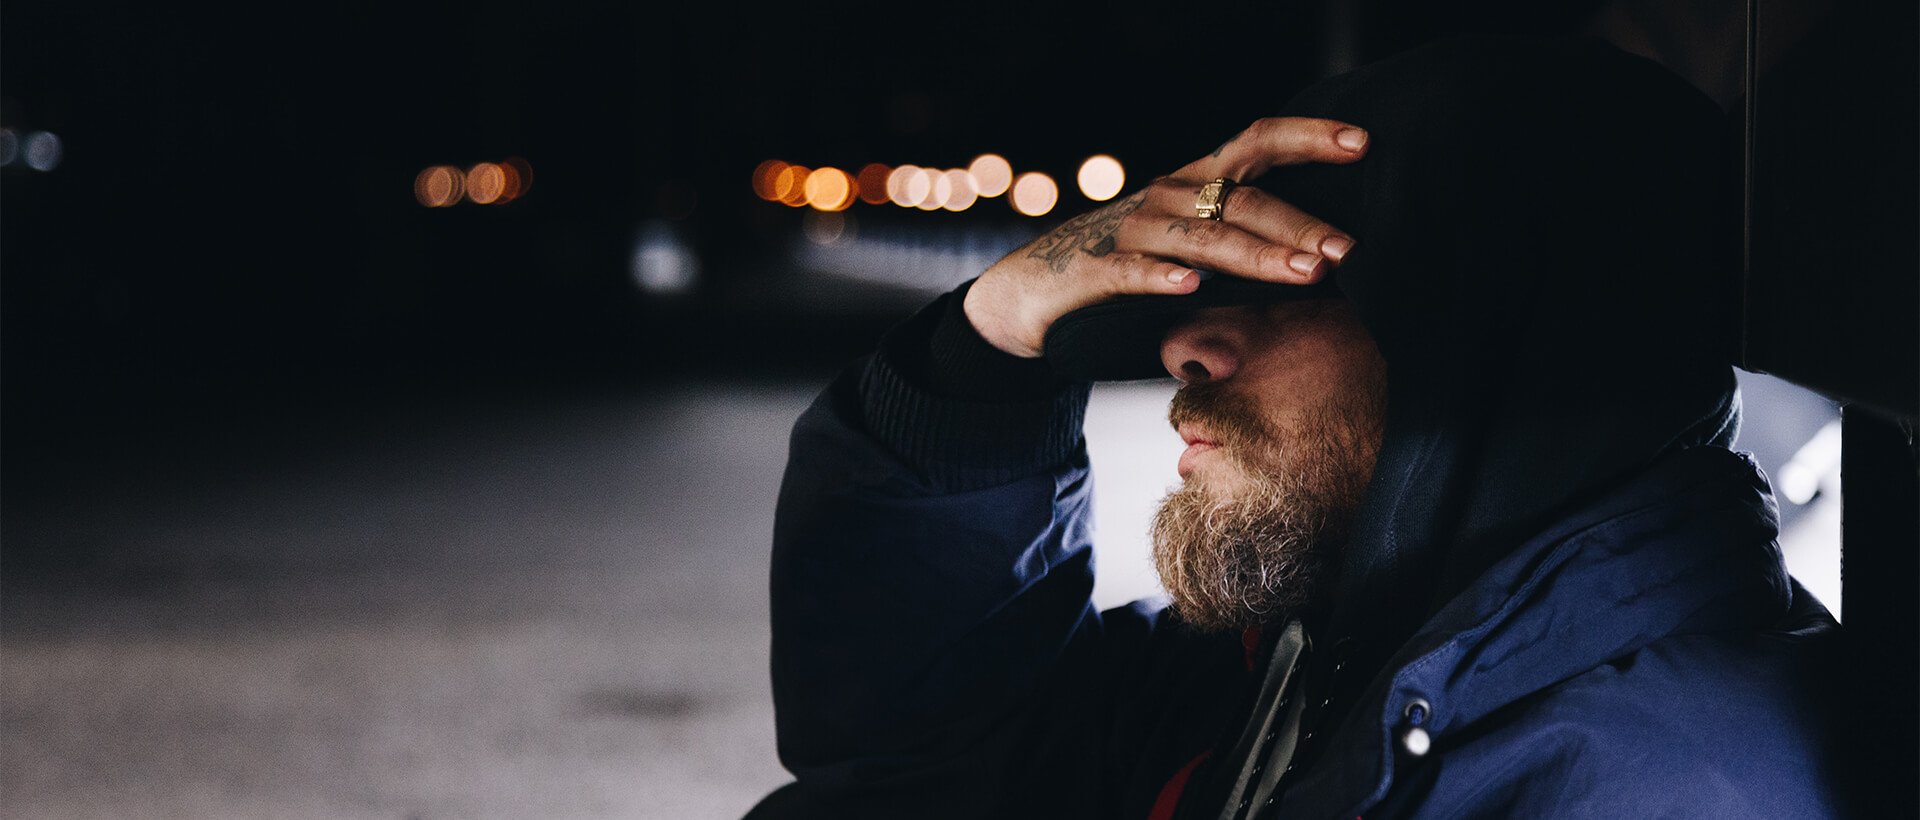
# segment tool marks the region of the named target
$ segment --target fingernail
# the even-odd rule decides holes
[[[1338,235],[1329,237],[1322,242],[1320,246],[1321,253],[1327,258],[1335,262],[1340,262],[1352,247],[1352,240]]]
[[[1342,147],[1351,151],[1357,151],[1365,147],[1367,140],[1367,135],[1365,131],[1357,128],[1346,128],[1336,132],[1335,141]]]
[[[1180,285],[1184,283],[1188,276],[1195,273],[1191,270],[1182,269],[1169,272],[1166,277],[1171,284]]]
[[[1312,254],[1300,253],[1291,256],[1288,261],[1289,267],[1302,274],[1312,274],[1322,258]]]

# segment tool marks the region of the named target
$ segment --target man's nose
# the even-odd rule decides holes
[[[1160,351],[1163,365],[1172,376],[1184,384],[1197,384],[1222,381],[1231,377],[1239,369],[1244,342],[1243,334],[1222,316],[1204,313],[1177,326],[1163,340]]]

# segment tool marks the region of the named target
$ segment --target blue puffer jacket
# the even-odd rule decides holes
[[[940,494],[864,431],[853,378],[831,388],[797,424],[780,509],[773,580],[775,675],[781,755],[798,781],[769,797],[752,817],[1214,817],[1226,753],[1245,723],[1262,666],[1237,636],[1201,635],[1145,602],[1102,613],[1090,608],[1089,467],[1079,453],[1055,470],[998,486]],[[1699,446],[1673,455],[1518,547],[1432,617],[1369,682],[1344,722],[1307,746],[1314,762],[1287,787],[1276,817],[1827,817],[1841,813],[1830,728],[1835,622],[1786,572],[1775,544],[1775,511],[1763,477],[1743,455]],[[1430,750],[1415,757],[1406,745],[1411,703],[1425,701]]]

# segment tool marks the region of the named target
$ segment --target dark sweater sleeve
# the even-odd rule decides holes
[[[963,312],[963,300],[971,282],[941,297],[890,331],[860,377],[860,396],[868,431],[937,489],[961,491],[1007,482],[1048,470],[1065,462],[1079,445],[1090,384],[1059,378],[1043,359],[1023,359],[1000,351],[981,338]]]

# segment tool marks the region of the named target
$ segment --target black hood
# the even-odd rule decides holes
[[[1596,40],[1474,37],[1438,43],[1318,84],[1286,104],[1282,114],[1335,118],[1369,130],[1370,154],[1357,164],[1283,168],[1254,183],[1353,234],[1357,241],[1330,285],[1354,303],[1389,365],[1389,419],[1374,477],[1348,543],[1324,638],[1346,644],[1357,664],[1377,664],[1434,611],[1525,538],[1671,453],[1697,445],[1730,443],[1738,418],[1731,354],[1737,298],[1737,200],[1724,115],[1709,99],[1662,68]],[[1152,297],[1099,306],[1062,319],[1048,339],[1048,357],[1064,372],[1094,378],[1140,378],[1156,374],[1158,339],[1179,315],[1196,307],[1330,293],[1216,278],[1191,297]]]

